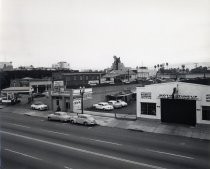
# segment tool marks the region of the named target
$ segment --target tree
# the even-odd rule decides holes
[[[183,72],[185,69],[185,65],[183,65],[185,64],[181,65]]]

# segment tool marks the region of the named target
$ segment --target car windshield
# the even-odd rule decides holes
[[[34,104],[36,105],[43,105],[43,103],[39,102],[37,103]]]
[[[60,115],[63,116],[67,115],[67,113],[63,112],[59,112]]]

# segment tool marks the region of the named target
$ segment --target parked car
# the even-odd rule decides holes
[[[70,121],[72,124],[76,123],[86,125],[96,125],[97,124],[96,121],[93,116],[86,114],[79,114],[75,116],[71,116]]]
[[[128,105],[125,101],[119,100],[116,101],[122,105],[122,107],[124,107]]]
[[[37,103],[33,103],[31,106],[32,109],[39,110],[47,110],[48,108],[49,107],[41,102],[35,102]]]
[[[99,102],[98,104],[94,104],[93,106],[95,109],[106,110],[112,110],[115,108],[111,105],[110,105],[106,102]]]
[[[70,116],[65,112],[54,112],[56,113],[49,114],[47,118],[48,118],[49,122],[51,120],[61,121],[64,122],[70,121]]]
[[[122,106],[122,104],[121,103],[114,100],[110,100],[109,102],[108,100],[108,104],[112,105],[114,108],[121,108]]]

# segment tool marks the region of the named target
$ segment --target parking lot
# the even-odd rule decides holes
[[[134,101],[132,102],[131,102],[127,105],[129,106],[118,108],[119,109],[109,110],[101,110],[97,109],[90,107],[92,108],[88,108],[85,110],[94,111],[100,112],[107,113],[105,112],[109,113],[124,114],[135,115],[136,113],[136,102]]]

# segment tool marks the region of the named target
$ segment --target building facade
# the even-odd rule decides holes
[[[162,120],[160,122],[185,124],[194,126],[197,124],[210,124],[210,86],[206,85],[202,85],[189,83],[179,82],[170,82],[172,83],[167,83],[147,85],[143,87],[137,87],[137,117],[142,118],[146,118]]]
[[[79,88],[77,87],[83,86],[87,87],[91,84],[89,83],[95,81],[95,83],[100,84],[100,80],[102,75],[102,73],[96,72],[80,72],[68,73],[64,73],[56,72],[58,73],[53,73],[52,78],[53,81],[63,81],[64,85],[64,87],[68,89],[73,88]]]
[[[50,90],[52,85],[52,82],[50,78],[42,79],[37,79],[26,77],[25,78],[17,79],[15,79],[11,80],[10,85],[12,87],[28,87],[32,88],[34,93],[40,93]]]

